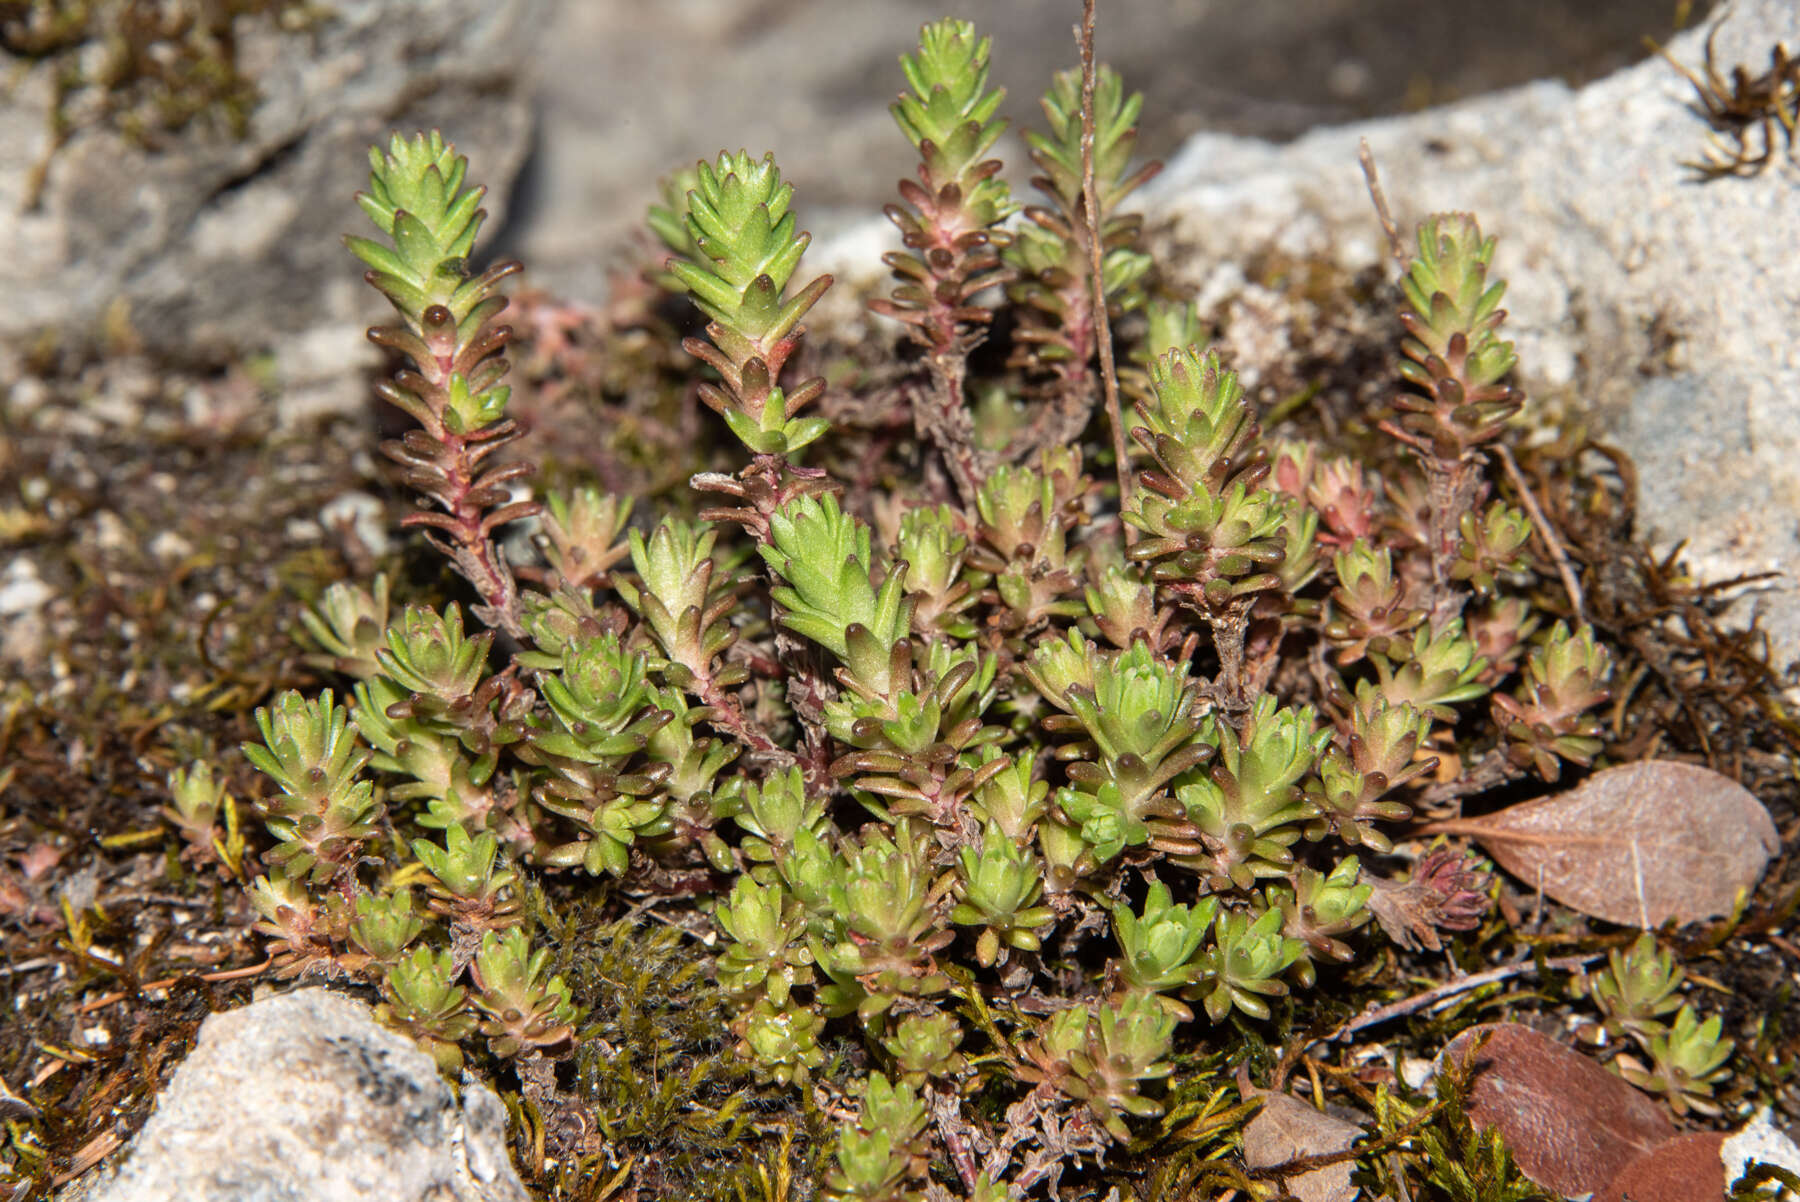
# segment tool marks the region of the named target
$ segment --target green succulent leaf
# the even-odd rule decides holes
[[[771,517],[769,543],[758,549],[770,568],[787,583],[771,589],[771,596],[782,608],[781,623],[830,650],[870,696],[889,697],[902,682],[894,662],[894,650],[910,632],[912,604],[904,595],[903,573],[891,570],[878,588],[874,581],[869,527],[840,509],[835,497],[796,497]]]
[[[385,151],[371,147],[369,190],[358,194],[357,201],[388,244],[357,236],[345,239],[350,249],[370,267],[369,279],[389,298],[416,333],[426,330],[425,313],[434,304],[448,308],[458,331],[466,337],[485,318],[484,305],[494,294],[499,275],[493,272],[470,280],[464,269],[487,213],[480,206],[485,187],[464,188],[467,161],[435,131],[408,139],[396,132]]]
[[[1006,127],[1006,121],[995,116],[1005,96],[1004,89],[987,89],[991,38],[976,36],[972,22],[947,18],[923,26],[917,51],[899,60],[912,94],[903,94],[889,109],[908,141],[926,157],[934,183],[955,184],[969,225],[983,227],[1001,222],[1017,209],[1003,180],[978,170]]]

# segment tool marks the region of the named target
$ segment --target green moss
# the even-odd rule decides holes
[[[567,899],[556,913],[546,896],[538,895],[543,936],[554,950],[555,962],[586,1009],[569,1085],[591,1123],[583,1145],[594,1149],[538,1180],[576,1197],[578,1184],[635,1159],[643,1166],[636,1181],[660,1197],[701,1200],[730,1198],[735,1190],[754,1194],[759,1179],[792,1157],[804,1163],[808,1149],[819,1145],[825,1122],[806,1097],[784,1088],[760,1084],[751,1065],[734,1054],[730,1026],[737,1013],[734,1001],[712,976],[713,953],[693,931],[638,917],[612,918],[613,900],[602,891]]]

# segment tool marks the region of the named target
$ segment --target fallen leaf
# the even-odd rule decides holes
[[[1722,1132],[1694,1132],[1679,1136],[1641,1155],[1615,1176],[1609,1184],[1595,1195],[1594,1202],[1723,1202],[1726,1195],[1726,1176],[1720,1150],[1726,1138]]]
[[[14,879],[12,874],[0,866],[0,916],[23,914],[30,903],[30,898]]]
[[[20,870],[27,881],[37,881],[57,865],[62,858],[63,852],[55,845],[44,842],[36,842],[17,857]]]
[[[1263,1107],[1243,1129],[1243,1154],[1246,1165],[1253,1169],[1271,1168],[1293,1160],[1348,1150],[1362,1133],[1362,1127],[1323,1112],[1287,1094],[1251,1090],[1250,1096],[1263,1098]],[[1348,1160],[1282,1178],[1287,1190],[1303,1202],[1351,1202],[1360,1191],[1350,1182],[1355,1162]]]
[[[1477,818],[1434,823],[1426,830],[1472,835],[1495,861],[1526,884],[1585,914],[1621,925],[1652,929],[1670,920],[1683,924],[1731,913],[1741,892],[1753,888],[1780,844],[1773,821],[1763,803],[1737,783],[1708,769],[1671,761],[1645,761],[1600,771],[1574,790]]]
[[[1538,1185],[1567,1196],[1600,1190],[1642,1154],[1676,1136],[1675,1128],[1660,1107],[1592,1060],[1527,1027],[1507,1022],[1475,1026],[1455,1037],[1439,1057],[1440,1068],[1446,1062],[1463,1063],[1477,1043],[1485,1038],[1474,1058],[1466,1103],[1467,1116],[1477,1128],[1497,1127],[1523,1173]]]

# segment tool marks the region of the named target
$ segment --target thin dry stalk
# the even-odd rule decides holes
[[[1403,278],[1409,270],[1409,256],[1398,225],[1393,217],[1379,177],[1378,170],[1371,147],[1366,138],[1359,140],[1358,156],[1371,200],[1388,241],[1390,252],[1394,258]]]
[[[1573,618],[1578,623],[1585,623],[1582,591],[1563,542],[1538,503],[1533,491],[1524,477],[1510,449],[1502,443],[1495,448],[1509,477],[1512,481],[1521,501],[1551,557],[1571,604]]]
[[[1131,476],[1119,398],[1112,337],[1104,284],[1104,250],[1100,226],[1098,187],[1094,164],[1096,64],[1094,42],[1097,0],[1084,0],[1082,22],[1075,30],[1082,63],[1082,155],[1084,227],[1090,263],[1094,321],[1101,368],[1101,382],[1116,463],[1121,510],[1128,506],[1131,494]],[[1125,535],[1128,546],[1136,541],[1137,529],[1126,524]]]

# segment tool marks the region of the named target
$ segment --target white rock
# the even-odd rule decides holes
[[[1242,263],[1269,247],[1358,268],[1377,227],[1357,160],[1358,141],[1371,143],[1397,216],[1406,227],[1434,210],[1472,210],[1499,240],[1494,269],[1509,282],[1506,335],[1517,341],[1523,387],[1551,402],[1579,402],[1638,466],[1643,531],[1664,545],[1688,538],[1688,560],[1707,579],[1774,570],[1786,577],[1758,598],[1779,667],[1800,655],[1800,341],[1793,338],[1794,302],[1800,295],[1800,205],[1793,204],[1800,166],[1781,154],[1759,175],[1701,183],[1680,162],[1700,154],[1708,130],[1689,107],[1694,91],[1667,62],[1655,57],[1580,90],[1542,82],[1417,115],[1317,131],[1284,145],[1210,134],[1192,138],[1144,193],[1153,217],[1174,220],[1176,244],[1197,248],[1193,258],[1171,265],[1190,287],[1216,292],[1221,264]],[[1777,40],[1800,45],[1800,7],[1787,0],[1741,0],[1728,7],[1716,40],[1716,62],[1762,71]],[[1705,28],[1675,39],[1670,52],[1689,65],[1703,59]],[[1223,333],[1233,351],[1253,355],[1266,340],[1252,327]]]
[[[320,511],[319,522],[326,529],[344,527],[360,541],[370,554],[378,558],[388,554],[392,546],[385,511],[379,500],[369,494],[359,491],[350,491],[333,498]]]
[[[158,533],[151,541],[148,548],[152,556],[164,564],[172,564],[192,554],[194,550],[193,544],[185,537],[172,530],[166,530]]]
[[[34,561],[21,555],[14,558],[0,576],[0,616],[13,617],[35,612],[48,602],[55,594],[53,589],[41,579]]]
[[[119,515],[109,510],[102,510],[94,515],[92,536],[95,548],[105,552],[123,552],[133,544],[133,535]]]
[[[260,93],[243,139],[212,135],[208,120],[146,149],[98,121],[75,120],[70,141],[49,159],[40,205],[27,206],[24,188],[43,158],[58,62],[20,63],[0,117],[0,256],[8,263],[11,301],[0,313],[0,340],[28,346],[38,330],[51,326],[69,346],[95,342],[114,304],[119,304],[146,349],[189,359],[255,350],[326,321],[359,322],[383,311],[341,243],[353,190],[367,181],[366,146],[394,130],[441,128],[474,160],[497,218],[531,141],[532,41],[555,6],[548,0],[334,0],[315,29],[287,32],[248,18],[236,24],[238,64]],[[358,353],[354,341],[341,351],[347,360]]]
[[[50,387],[41,379],[34,376],[26,376],[19,379],[8,388],[7,405],[14,419],[22,419],[33,413],[51,398]]]
[[[1768,1163],[1800,1175],[1800,1147],[1772,1122],[1770,1112],[1765,1108],[1743,1129],[1726,1139],[1720,1149],[1728,1184],[1736,1181],[1753,1163]],[[1782,1191],[1781,1198],[1791,1200],[1795,1196],[1792,1191]]]
[[[63,1194],[63,1202],[422,1202],[525,1202],[527,1195],[506,1154],[504,1105],[481,1085],[466,1086],[461,1104],[428,1055],[406,1038],[377,1025],[363,1003],[322,989],[306,989],[212,1016],[202,1026],[197,1044],[157,1102],[157,1108],[119,1162]]]
[[[1429,1087],[1435,1088],[1435,1060],[1408,1056],[1400,1056],[1398,1064],[1398,1074],[1408,1087],[1416,1091],[1425,1091]]]

